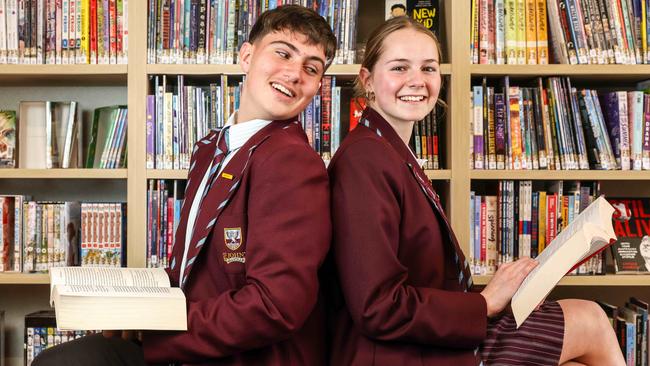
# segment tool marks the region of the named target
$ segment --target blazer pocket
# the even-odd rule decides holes
[[[221,215],[218,219],[213,230],[213,249],[211,254],[217,256],[218,262],[224,272],[230,274],[245,274],[246,266],[247,223],[247,216],[244,214],[231,214],[229,215]]]

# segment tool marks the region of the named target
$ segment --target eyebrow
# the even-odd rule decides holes
[[[301,54],[297,47],[290,43],[282,40],[278,40],[276,41],[272,41],[271,44],[281,44],[286,46],[296,53]],[[325,66],[325,61],[321,58],[317,56],[308,56],[307,59],[309,60],[313,60],[321,63],[324,68]]]
[[[398,58],[400,59],[395,59],[387,61],[387,63],[394,62],[410,62],[411,60],[403,58]],[[438,60],[434,59],[428,59],[424,60],[424,63],[439,63]]]

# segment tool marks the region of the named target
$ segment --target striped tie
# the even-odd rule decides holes
[[[450,241],[453,243],[455,251],[455,261],[459,274],[459,283],[465,291],[467,291],[472,288],[473,283],[468,262],[464,257],[462,251],[445,214],[440,203],[439,197],[436,192],[432,189],[431,185],[424,181],[424,180],[416,170],[416,169],[411,163],[407,163],[412,172],[419,184],[422,190],[436,210],[440,213],[440,217],[445,224]]]
[[[229,126],[227,126],[221,130],[217,141],[217,145],[215,150],[214,155],[210,169],[209,176],[201,199],[203,200],[209,191],[217,176],[217,172],[220,170],[221,164],[227,155],[229,148],[228,142],[229,138]]]

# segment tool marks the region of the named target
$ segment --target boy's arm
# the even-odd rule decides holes
[[[276,150],[265,160],[251,167],[246,262],[246,285],[240,289],[226,292],[213,299],[188,303],[188,331],[183,333],[161,332],[147,332],[142,342],[147,362],[166,362],[170,361],[199,362],[270,345],[289,338],[293,332],[300,329],[315,305],[318,292],[317,270],[323,261],[329,246],[331,233],[328,178],[322,162],[314,152],[305,145],[289,145]]]

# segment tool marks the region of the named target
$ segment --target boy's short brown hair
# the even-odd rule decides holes
[[[263,38],[267,34],[272,32],[285,30],[302,34],[306,36],[310,44],[321,46],[325,52],[326,60],[326,66],[329,66],[333,60],[337,44],[336,38],[326,20],[313,10],[297,5],[284,5],[264,12],[255,23],[249,35],[248,41],[252,44],[259,39]]]

